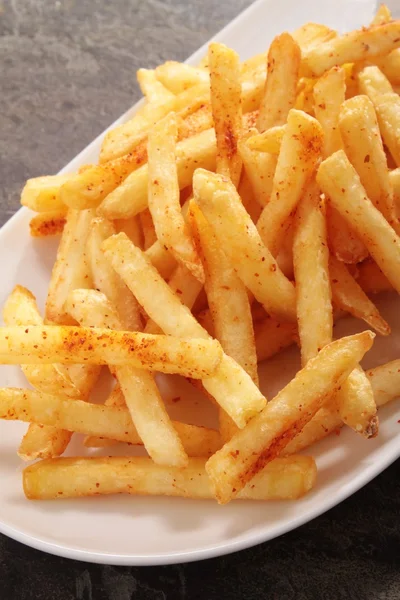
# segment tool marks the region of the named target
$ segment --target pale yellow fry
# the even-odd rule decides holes
[[[270,153],[278,155],[279,154],[281,145],[286,128],[286,125],[276,125],[278,126],[273,126],[267,129],[261,134],[254,133],[247,141],[247,146],[252,150]]]
[[[380,135],[378,123],[373,104],[367,96],[359,95],[344,102],[341,107],[339,121],[340,132],[346,154],[357,172],[368,196],[375,206],[385,217],[395,230],[399,229],[393,196],[393,191],[389,177],[386,156]]]
[[[183,305],[178,297],[158,273],[140,250],[132,245],[127,238],[120,234],[107,240],[104,245],[105,254],[115,269],[124,280],[151,319],[169,336],[183,337],[188,336],[209,339],[209,335],[200,325],[187,307]],[[232,359],[224,353],[222,360],[215,374],[211,377],[206,377],[201,380],[205,388],[234,420],[239,427],[243,427],[252,416],[262,409],[266,401],[245,371]]]
[[[244,139],[239,142],[239,150],[243,163],[245,174],[249,179],[253,193],[258,204],[259,204],[263,209],[269,200],[272,191],[273,179],[277,162],[277,156],[269,153],[252,150],[248,145]]]
[[[268,317],[262,321],[254,324],[255,340],[256,344],[257,358],[259,362],[270,358],[293,344],[297,338],[297,325],[290,323],[282,323],[274,319]]]
[[[238,152],[238,142],[241,136],[242,122],[240,67],[239,57],[237,53],[222,44],[214,42],[209,45],[208,55],[210,76],[210,88],[212,112],[217,142],[217,153],[216,162],[217,172],[230,178],[236,187],[239,182],[242,164],[241,158]]]
[[[238,193],[244,206],[254,224],[257,222],[262,210],[262,206],[258,202],[254,193],[250,179],[245,171],[243,171],[240,182],[238,188]]]
[[[400,96],[395,92],[379,95],[375,102],[375,106],[378,119],[379,125],[383,140],[398,167],[400,166]]]
[[[379,423],[377,415],[377,410],[371,385],[362,368],[358,365],[349,375],[342,385],[335,397],[337,404],[340,417],[344,423],[366,438],[374,438],[378,433],[378,429]]]
[[[67,219],[67,209],[62,209],[59,211],[45,212],[37,214],[31,220],[29,224],[30,234],[33,237],[46,237],[58,235],[62,233]]]
[[[119,365],[129,364],[139,368],[169,373],[180,373],[185,376],[199,378],[213,375],[221,361],[221,347],[217,341],[200,339],[179,340],[169,336],[156,336],[134,332],[111,331],[107,329],[54,326],[36,326],[32,327],[0,327],[0,364],[47,364],[57,362],[72,364],[77,363]]]
[[[392,19],[392,15],[390,10],[386,4],[380,4],[380,5],[372,21],[371,20],[371,25],[381,25],[390,22]]]
[[[47,320],[60,324],[71,324],[71,319],[64,310],[64,304],[70,291],[76,288],[90,288],[92,284],[86,246],[92,220],[94,216],[94,210],[81,211],[69,210],[51,276],[46,304],[45,315]]]
[[[122,232],[126,234],[137,247],[143,248],[143,233],[139,219],[139,215],[128,219],[118,219],[113,222],[117,233]]]
[[[290,109],[294,107],[298,82],[301,57],[301,52],[299,46],[292,36],[287,33],[284,33],[274,38],[268,51],[267,66],[267,76],[257,124],[259,131],[262,132],[271,127],[277,125],[283,125],[286,121]]]
[[[400,240],[396,233],[368,198],[356,172],[343,151],[339,151],[325,160],[320,166],[317,175],[317,180],[321,188],[329,197],[330,201],[352,227],[365,244],[370,253],[397,291],[400,291]]]
[[[296,317],[295,298],[295,292],[293,284],[284,276],[270,252],[264,245],[256,228],[243,206],[235,188],[229,181],[219,175],[198,169],[195,174],[193,181],[193,186],[195,198],[205,216],[212,226],[217,237],[224,251],[244,284],[264,307],[267,312],[294,321]]]
[[[188,459],[177,433],[172,424],[165,407],[152,374],[129,366],[120,366],[115,368],[115,374],[123,392],[127,406],[136,429],[149,455],[156,463],[173,466],[185,466]],[[68,305],[70,314],[84,327],[100,327],[121,330],[125,325],[124,319],[120,319],[112,304],[103,293],[92,290],[77,290],[69,295]]]
[[[395,360],[366,371],[367,376],[371,384],[377,406],[379,407],[400,396],[400,360]]]
[[[18,420],[49,425],[83,434],[110,438],[135,445],[143,444],[134,426],[129,412],[126,408],[94,404],[77,400],[66,400],[59,397],[42,394],[36,391],[13,388],[1,388],[0,393],[0,418],[7,420]],[[214,453],[221,445],[219,433],[214,430],[174,421],[172,422],[181,440],[185,450],[189,456],[208,456]]]
[[[137,71],[136,77],[141,90],[144,96],[145,96],[149,103],[161,104],[175,99],[175,94],[166,88],[157,78],[155,70],[142,68]]]
[[[393,287],[374,261],[371,259],[367,259],[357,266],[357,269],[355,273],[355,277],[358,284],[366,294],[377,294],[386,291],[393,291]]]
[[[293,247],[294,270],[296,285],[297,319],[300,342],[302,365],[305,366],[309,359],[314,357],[324,346],[332,341],[333,316],[332,312],[331,291],[329,277],[329,252],[327,244],[327,237],[325,215],[325,203],[320,198],[320,192],[315,182],[311,182],[298,207],[296,228]]]
[[[355,30],[316,46],[303,52],[302,61],[302,68],[305,75],[314,75],[319,76],[332,67],[338,65],[366,60],[377,55],[384,55],[400,45],[400,21],[394,21],[386,24],[374,26],[360,30]]]
[[[148,149],[148,178],[149,186],[148,201],[158,240],[174,257],[177,261],[187,267],[200,282],[204,282],[204,272],[192,240],[189,229],[186,224],[181,211],[179,187],[176,145],[177,129],[175,117],[171,114],[154,126],[149,134]]]
[[[310,178],[321,155],[323,140],[323,131],[318,121],[301,111],[293,109],[289,113],[288,119],[275,172],[270,200],[263,210],[257,225],[258,230],[263,241],[273,255],[277,253],[285,235],[288,218],[294,210],[302,194],[307,183]]]
[[[164,279],[168,279],[176,268],[177,264],[174,258],[171,253],[166,250],[158,240],[151,247],[147,249],[145,253],[147,257],[160,274]]]
[[[157,78],[167,89],[171,90],[174,94],[178,94],[193,86],[201,83],[204,84],[209,84],[209,75],[206,69],[193,66],[175,61],[168,61],[154,69]]]
[[[213,484],[215,495],[219,503],[224,504],[233,499],[249,480],[269,462],[275,458],[315,414],[331,394],[336,391],[361,359],[367,350],[371,347],[374,335],[368,331],[357,335],[343,338],[324,347],[273,400],[269,401],[265,409],[209,459],[206,465],[206,470]]]
[[[378,309],[368,297],[360,285],[360,281],[356,280],[350,273],[346,266],[331,255],[329,262],[330,281],[331,281],[332,296],[336,306],[358,318],[363,319],[369,326],[373,328],[382,335],[389,335],[391,331],[390,327],[380,314]]]
[[[112,223],[102,218],[97,218],[92,221],[91,228],[88,239],[88,251],[92,277],[94,287],[105,295],[115,308],[123,324],[122,329],[127,330],[137,331],[141,330],[142,326],[138,304],[136,300],[130,291],[121,279],[112,268],[104,256],[101,248],[103,241],[117,232]]]
[[[374,104],[377,98],[381,95],[393,92],[392,86],[390,82],[387,78],[377,66],[367,66],[358,73],[358,82],[361,93],[367,95]]]
[[[138,218],[140,222],[143,235],[143,249],[146,250],[154,244],[157,240],[157,236],[152,216],[149,209],[146,209],[134,218]]]
[[[66,209],[65,205],[60,198],[59,192],[62,185],[69,180],[71,174],[66,175],[44,176],[28,179],[21,193],[21,204],[37,212],[61,211]]]
[[[397,86],[400,84],[400,49],[397,48],[388,54],[384,56],[380,56],[375,58],[373,62],[379,67],[382,72],[389,80],[392,85]]]
[[[110,219],[123,218],[128,218],[137,214],[146,209],[148,204],[148,165],[145,164],[127,178],[120,186],[107,196],[98,209],[99,213]],[[215,166],[216,154],[216,141],[214,129],[210,129],[178,143],[176,149],[176,161],[178,173],[179,188],[182,189],[191,184],[194,171],[197,167],[201,167],[213,170]]]
[[[52,499],[125,493],[134,495],[171,496],[188,498],[207,499],[213,498],[212,488],[205,470],[205,460],[192,458],[184,469],[157,465],[146,457],[116,457],[92,458],[67,458],[50,461],[43,461],[27,467],[23,473],[23,483],[25,495],[29,499]],[[239,494],[239,498],[245,500],[292,500],[301,497],[313,487],[316,481],[317,469],[313,458],[304,456],[278,458],[263,469]]]
[[[327,224],[329,245],[332,252],[339,260],[347,264],[356,264],[365,259],[368,255],[368,251],[365,245],[355,232],[351,226],[332,205],[328,203],[327,210]]]
[[[311,22],[309,22],[294,31],[291,35],[299,45],[303,51],[318,46],[322,43],[338,36],[337,32],[324,25]]]

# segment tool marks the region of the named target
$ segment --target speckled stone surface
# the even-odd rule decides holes
[[[58,170],[138,98],[134,72],[141,66],[153,66],[166,59],[184,59],[249,4],[249,0],[26,0],[0,0],[0,223],[4,223],[18,208],[19,192],[26,178]],[[398,462],[354,496],[311,523],[274,541],[231,556],[188,565],[150,568],[123,568],[85,564],[53,557],[25,547],[0,535],[0,600],[254,600],[259,599],[294,600],[362,600],[367,599],[394,600],[400,598],[400,466]],[[400,2],[391,2],[400,16]]]

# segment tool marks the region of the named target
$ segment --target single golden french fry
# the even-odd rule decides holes
[[[379,407],[400,396],[400,360],[395,360],[366,371],[366,374],[371,384],[377,406]]]
[[[294,343],[297,338],[297,325],[290,323],[282,323],[274,319],[268,317],[262,321],[254,324],[255,339],[258,362],[268,359],[277,354]]]
[[[357,266],[357,269],[355,274],[355,278],[358,284],[366,294],[372,293],[373,294],[377,294],[386,291],[393,291],[393,287],[374,261],[371,259],[367,259]]]
[[[367,95],[374,104],[378,97],[384,94],[394,92],[390,82],[380,69],[375,65],[368,66],[358,72],[358,82],[361,93]]]
[[[264,307],[267,312],[294,321],[296,317],[295,300],[295,291],[292,283],[284,276],[270,252],[263,244],[257,229],[244,208],[234,186],[229,181],[218,175],[199,169],[195,174],[193,181],[193,186],[195,198],[205,216],[212,226],[223,249],[244,284]]]
[[[46,303],[45,318],[52,322],[60,324],[69,324],[73,323],[64,310],[64,303],[70,291],[76,288],[90,288],[92,284],[86,246],[92,220],[95,215],[93,210],[81,211],[69,210],[57,254],[57,258],[52,271]]]
[[[157,240],[151,247],[147,249],[145,253],[147,257],[160,274],[164,279],[168,279],[170,277],[177,265],[176,261],[170,252],[163,247],[161,243]]]
[[[387,23],[389,23],[392,19],[392,15],[390,10],[386,4],[380,4],[376,13],[372,21],[371,20],[371,25],[381,25]]]
[[[189,498],[206,499],[213,498],[212,489],[204,467],[206,460],[192,458],[184,469],[157,465],[146,457],[110,457],[104,458],[93,457],[89,458],[66,458],[58,460],[40,462],[26,468],[23,473],[23,483],[25,495],[29,499],[45,499],[68,498],[124,493],[135,495],[174,496]],[[301,456],[293,456],[283,459],[279,458],[267,465],[239,494],[239,499],[250,500],[284,500],[297,499],[309,491],[314,485],[317,473],[315,462],[311,457]]]
[[[212,482],[217,500],[221,504],[226,503],[236,496],[248,481],[269,462],[275,458],[315,414],[331,394],[336,391],[361,359],[367,350],[371,347],[374,335],[367,331],[360,334],[343,338],[324,347],[273,400],[269,401],[265,409],[250,421],[246,427],[238,433],[207,461],[206,470]]]
[[[320,192],[317,185],[312,180],[298,207],[296,217],[296,227],[293,248],[294,270],[296,286],[297,317],[301,351],[302,365],[305,366],[309,359],[314,357],[324,346],[332,341],[333,316],[332,312],[331,291],[329,277],[329,252],[327,244],[327,237],[325,215],[325,203],[320,198]]]
[[[286,125],[276,125],[278,126],[273,126],[267,129],[261,134],[254,133],[246,142],[248,147],[252,150],[261,152],[265,152],[278,155],[279,154],[284,134],[286,129]]]
[[[171,422],[152,374],[130,366],[116,366],[115,374],[123,392],[127,406],[134,424],[150,457],[158,464],[184,467],[187,463],[188,459],[177,433]],[[120,319],[112,304],[103,293],[92,290],[76,290],[70,294],[67,304],[70,314],[84,327],[106,327],[119,330],[123,329],[125,325],[124,319]]]
[[[351,32],[335,38],[304,51],[302,57],[302,70],[305,75],[314,75],[319,76],[332,67],[336,65],[341,65],[347,63],[352,63],[364,60],[368,60],[372,57],[385,54],[389,52],[400,45],[400,21],[393,21],[388,23],[352,31]]]
[[[368,379],[362,368],[358,365],[349,375],[343,383],[340,390],[336,393],[335,398],[338,408],[339,415],[343,422],[360,434],[366,438],[374,438],[378,433],[379,421],[377,415],[377,409],[371,384]]]
[[[154,69],[157,78],[164,86],[175,94],[179,94],[191,87],[200,84],[209,84],[209,75],[206,69],[193,66],[175,61],[168,61]]]
[[[400,291],[400,240],[396,233],[368,198],[356,172],[343,151],[338,151],[325,160],[320,166],[317,175],[317,180],[323,192],[327,194],[332,204],[350,224],[367,247],[370,253],[397,291]]]
[[[393,86],[398,86],[400,83],[400,50],[397,48],[388,54],[383,56],[376,57],[373,61],[374,63],[382,72],[388,79]]]
[[[108,219],[127,218],[140,213],[148,207],[148,167],[146,163],[134,172],[116,189],[105,198],[97,211]],[[212,128],[178,143],[176,149],[176,155],[179,185],[180,190],[191,184],[194,171],[198,167],[207,168],[213,170],[215,166],[216,152],[216,144],[215,133]]]
[[[378,123],[373,104],[367,96],[359,95],[344,102],[340,108],[339,127],[346,154],[356,170],[367,195],[375,206],[385,217],[395,230],[399,229],[393,196],[393,191],[389,177],[386,157],[379,131]]]
[[[136,300],[130,291],[121,279],[112,268],[104,256],[101,248],[103,241],[117,232],[112,223],[102,218],[97,218],[92,221],[91,228],[88,239],[88,251],[92,277],[94,287],[105,295],[115,308],[123,324],[122,329],[126,330],[139,331],[142,327],[138,305]]]
[[[161,104],[175,99],[175,94],[166,88],[157,78],[155,70],[141,68],[137,72],[137,80],[143,94],[147,99],[149,103]]]
[[[241,135],[242,123],[240,68],[239,55],[222,44],[214,42],[209,45],[208,57],[210,76],[210,88],[212,112],[216,135],[217,145],[216,167],[218,172],[231,179],[235,186],[239,184],[242,162],[238,149],[238,141]]]
[[[120,234],[107,240],[104,244],[104,250],[107,257],[115,269],[124,280],[148,315],[168,336],[177,336],[172,339],[188,336],[209,339],[208,333],[201,327],[187,307],[182,304],[179,298],[162,278],[140,250],[134,247],[127,238]],[[249,419],[262,409],[266,401],[247,373],[232,359],[224,353],[222,360],[215,374],[210,377],[206,376],[201,380],[205,388],[234,420],[239,427],[243,427]]]
[[[393,92],[378,96],[375,102],[375,107],[378,119],[379,125],[383,140],[396,164],[398,168],[400,165],[400,98],[398,94]]]
[[[301,57],[301,52],[299,46],[292,36],[287,33],[284,33],[274,38],[268,51],[267,68],[267,76],[257,124],[259,131],[262,132],[271,127],[277,125],[283,125],[286,121],[290,109],[294,107],[298,82]]]
[[[149,195],[148,195],[149,209],[153,218],[154,224],[158,239],[164,247],[171,252],[175,259],[189,269],[200,282],[204,282],[204,272],[188,228],[186,224],[181,210],[178,177],[178,169],[176,161],[176,138],[177,132],[175,116],[172,114],[155,125],[149,134],[148,151],[149,158],[148,167]]]
[[[331,251],[339,260],[347,264],[356,264],[365,259],[368,255],[368,251],[365,245],[357,235],[349,223],[345,221],[341,215],[333,206],[328,203],[327,210],[327,218],[328,240]]]
[[[315,84],[313,90],[315,115],[322,127],[324,134],[324,148],[323,153],[325,158],[342,147],[342,143],[338,124],[340,108],[345,100],[346,85],[345,82],[345,72],[343,68],[335,66],[325,73]]]
[[[277,162],[277,156],[269,153],[252,150],[243,138],[239,143],[239,150],[243,163],[245,173],[250,182],[253,193],[256,201],[263,209],[269,200],[272,191],[273,179]]]
[[[270,200],[263,210],[257,225],[258,230],[264,243],[275,256],[286,233],[286,225],[289,217],[294,210],[302,194],[307,183],[310,178],[321,155],[323,140],[323,131],[318,121],[301,111],[293,109],[289,112],[288,119],[274,176]]]
[[[255,222],[256,224],[261,213],[262,209],[256,198],[250,179],[245,171],[242,171],[242,176],[238,188],[238,193],[244,206],[254,224]]]
[[[66,208],[60,197],[60,187],[72,177],[69,173],[65,175],[45,176],[29,179],[26,183],[21,194],[21,204],[37,212],[45,212],[64,211]]]
[[[136,217],[139,218],[143,235],[143,249],[146,250],[154,244],[157,240],[157,236],[152,216],[149,209],[147,208]]]
[[[331,255],[329,262],[329,269],[332,292],[332,296],[336,306],[358,318],[362,319],[371,327],[382,335],[389,335],[391,331],[390,327],[380,314],[378,309],[368,297],[360,285],[360,281],[352,276],[345,265]]]
[[[40,213],[31,219],[30,224],[29,222],[30,233],[32,237],[47,237],[57,235],[62,233],[66,222],[67,214],[66,208],[59,211],[46,212]]]
[[[66,400],[56,396],[52,396],[31,390],[23,390],[15,388],[1,388],[0,393],[0,418],[7,420],[18,420],[49,425],[87,435],[106,437],[135,445],[143,444],[134,426],[129,412],[126,408],[94,404],[77,400]],[[189,456],[208,456],[215,452],[221,445],[219,433],[215,430],[173,421],[174,426],[181,440],[185,450]]]
[[[139,368],[169,373],[180,373],[185,376],[200,378],[213,375],[221,361],[221,347],[217,341],[208,339],[178,339],[171,336],[156,336],[135,332],[112,331],[107,329],[52,326],[35,326],[31,327],[0,327],[0,364],[48,364],[58,362],[69,364],[77,363],[119,365],[129,364]]]
[[[291,34],[303,51],[308,50],[334,38],[338,36],[337,32],[324,25],[311,22],[309,22],[297,29]]]

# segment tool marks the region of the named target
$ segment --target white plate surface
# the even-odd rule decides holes
[[[24,498],[21,485],[21,462],[15,453],[26,424],[0,421],[0,531],[16,540],[45,551],[72,558],[94,562],[124,565],[154,565],[203,559],[239,550],[273,538],[299,526],[332,507],[359,489],[394,461],[400,455],[400,404],[395,402],[382,409],[380,435],[375,441],[365,441],[348,429],[318,444],[313,451],[317,459],[319,472],[316,490],[298,502],[262,503],[233,502],[224,508],[211,501],[193,501],[180,499],[116,497],[48,502],[29,502]],[[332,0],[328,2],[317,0],[262,0],[253,5],[215,37],[219,40],[236,49],[244,59],[267,48],[273,36],[285,30],[291,30],[312,19],[343,31],[368,23],[372,16],[375,4],[372,0]],[[31,240],[28,235],[29,211],[24,209],[16,214],[0,232],[0,247],[2,256],[0,301],[1,306],[16,282],[25,285],[37,295],[39,304],[43,306],[56,246],[54,242]],[[379,300],[379,306],[393,328],[391,339],[377,339],[365,362],[366,368],[400,357],[399,299],[389,295]],[[270,397],[284,385],[298,367],[298,353],[291,350],[261,366],[260,375],[264,390]],[[185,405],[189,422],[196,422],[197,415],[202,413],[202,398],[187,384],[177,379],[172,383],[161,382],[166,401],[179,396],[187,398],[179,402],[179,411]],[[64,172],[76,170],[79,166],[96,160],[101,140],[101,135],[65,168]],[[25,382],[16,367],[0,367],[0,386],[24,386]],[[363,329],[362,323],[347,319],[336,326],[340,335]],[[77,437],[68,453],[82,454],[81,440]],[[204,46],[188,61],[195,64],[205,52]],[[207,419],[203,424],[212,424],[215,417],[211,407]],[[171,413],[176,414],[178,403],[169,402]]]

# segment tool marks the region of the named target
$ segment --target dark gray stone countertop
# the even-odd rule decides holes
[[[167,59],[183,60],[249,4],[249,0],[37,0],[0,0],[0,224],[4,223],[18,208],[20,190],[26,178],[58,170],[138,98],[134,72],[141,66],[153,66]],[[400,598],[400,462],[397,462],[358,493],[316,520],[276,540],[230,556],[192,564],[149,568],[126,568],[85,564],[47,555],[0,535],[0,600],[253,600],[258,599],[295,600],[394,600]]]

